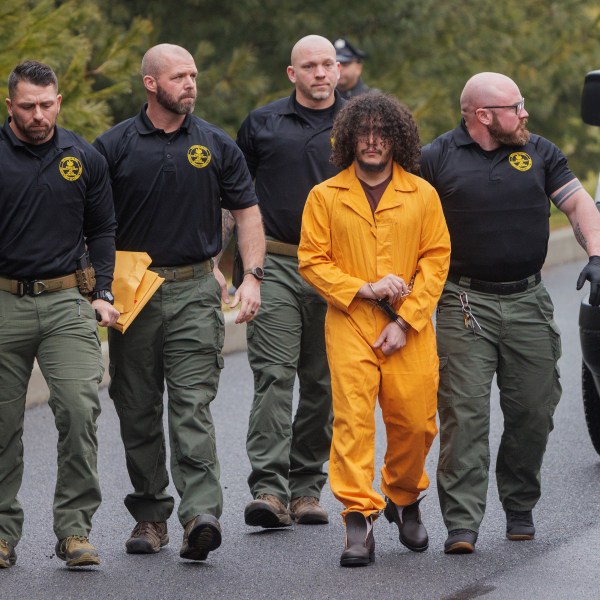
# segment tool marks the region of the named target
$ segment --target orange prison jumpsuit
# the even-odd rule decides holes
[[[423,468],[426,457],[437,431],[436,420],[438,365],[434,331],[431,318],[445,281],[449,265],[450,240],[438,195],[431,185],[394,164],[392,181],[384,193],[374,215],[352,166],[312,189],[304,209],[298,258],[300,273],[328,302],[325,330],[327,352],[332,380],[334,423],[329,473],[332,492],[346,507],[342,515],[355,510],[367,516],[383,509],[386,501],[372,486],[374,477],[375,403],[378,396],[388,439],[381,485],[382,492],[399,506],[413,503],[430,482]],[[354,298],[365,282],[374,282],[393,272],[408,283],[416,271],[413,292],[394,308],[410,326],[405,347],[387,357],[371,347],[390,319],[369,300]]]

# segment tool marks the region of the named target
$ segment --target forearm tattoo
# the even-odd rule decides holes
[[[235,224],[235,220],[231,212],[225,209],[221,209],[222,217],[222,246],[221,250],[217,256],[213,257],[214,262],[216,267],[218,267],[222,256],[227,247],[232,236]]]
[[[235,225],[235,220],[231,212],[225,209],[222,209],[222,246],[224,250],[227,247],[233,234],[234,229]]]
[[[574,231],[575,237],[577,241],[583,249],[587,251],[587,240],[585,236],[581,230],[579,223],[578,222],[575,224]]]
[[[554,204],[558,208],[572,196],[580,190],[583,189],[578,179],[575,179],[558,192],[553,196],[551,197]]]

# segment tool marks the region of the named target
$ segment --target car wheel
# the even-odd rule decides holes
[[[600,453],[600,398],[594,380],[593,375],[584,362],[582,362],[582,391],[585,417],[589,434],[594,448],[599,455]]]

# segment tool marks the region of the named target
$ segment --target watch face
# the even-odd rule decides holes
[[[262,267],[256,267],[250,272],[257,278],[262,280],[264,277],[264,271]]]

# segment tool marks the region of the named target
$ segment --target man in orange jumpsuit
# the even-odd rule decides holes
[[[421,152],[417,129],[411,113],[394,98],[376,92],[350,100],[334,121],[332,163],[345,170],[312,189],[305,206],[299,250],[299,272],[328,302],[325,330],[327,351],[332,380],[334,422],[330,466],[330,483],[333,493],[345,505],[346,544],[340,560],[342,566],[365,566],[374,560],[373,521],[383,508],[386,518],[399,527],[400,541],[413,552],[427,550],[428,534],[421,520],[418,496],[430,484],[423,465],[436,432],[438,365],[434,331],[431,318],[448,272],[450,249],[449,236],[438,195],[430,184],[415,175]],[[378,396],[389,440],[380,484],[386,499],[373,489],[374,470],[375,404]]]

